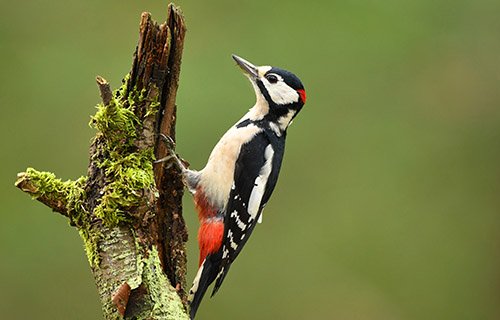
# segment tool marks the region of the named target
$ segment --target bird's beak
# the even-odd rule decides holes
[[[248,61],[236,55],[232,54],[232,58],[235,60],[238,65],[245,73],[250,79],[254,80],[258,78],[259,76],[257,67]]]

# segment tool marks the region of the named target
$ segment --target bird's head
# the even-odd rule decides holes
[[[272,122],[281,121],[284,130],[302,108],[306,101],[306,93],[303,84],[297,76],[290,72],[277,67],[265,66],[256,66],[244,59],[233,54],[232,57],[250,80],[254,88],[257,98],[257,102],[255,108],[255,118],[267,118]]]

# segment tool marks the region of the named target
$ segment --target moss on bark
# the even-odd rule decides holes
[[[95,139],[103,138],[95,152],[106,156],[97,163],[98,168],[102,170],[108,183],[104,186],[98,205],[94,210],[94,214],[108,225],[112,227],[123,221],[131,222],[134,218],[129,215],[129,209],[148,204],[143,194],[155,191],[154,184],[153,164],[154,158],[154,147],[136,148],[138,134],[142,129],[142,123],[135,113],[144,101],[144,90],[138,91],[135,87],[130,91],[126,90],[129,76],[127,76],[122,87],[115,91],[109,104],[105,105],[101,102],[97,107],[97,112],[91,119],[90,123],[98,132]],[[151,101],[150,105],[159,106],[159,101]],[[155,108],[149,107],[148,112]]]

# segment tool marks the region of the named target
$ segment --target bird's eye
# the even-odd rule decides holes
[[[277,76],[273,74],[270,74],[266,76],[266,78],[269,82],[273,84],[278,82],[278,80]]]

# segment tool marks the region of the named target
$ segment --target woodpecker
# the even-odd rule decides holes
[[[213,149],[205,167],[198,171],[185,168],[181,161],[177,160],[182,169],[185,183],[193,196],[200,223],[198,238],[200,252],[199,261],[199,269],[189,293],[190,316],[193,320],[208,286],[215,281],[212,296],[218,291],[232,263],[241,251],[251,234],[257,222],[262,222],[262,212],[276,185],[284,153],[287,128],[306,102],[306,93],[303,85],[297,76],[290,72],[276,67],[266,66],[256,66],[242,58],[232,55],[237,64],[249,79],[255,91],[256,103],[240,120],[227,131]]]

